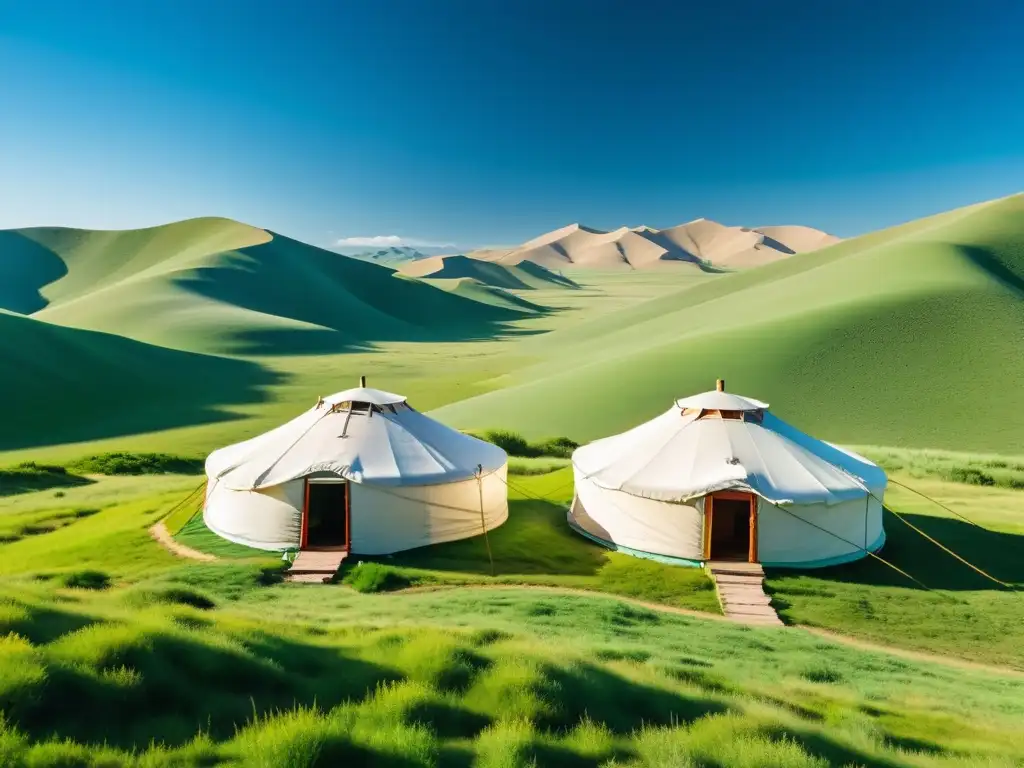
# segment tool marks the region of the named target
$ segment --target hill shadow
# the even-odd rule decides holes
[[[223,254],[218,264],[195,270],[175,281],[181,287],[214,300],[264,314],[306,323],[319,328],[245,333],[237,336],[245,354],[293,354],[297,348],[311,353],[342,352],[365,348],[375,342],[402,341],[444,342],[484,340],[531,333],[508,325],[522,318],[522,313],[450,293],[415,279],[397,275],[393,269],[321,249],[274,233],[272,241]],[[310,341],[300,338],[307,333],[314,334]]]
[[[787,255],[792,255],[796,253],[793,249],[779,241],[769,236],[762,233],[758,233],[763,235],[763,244]]]
[[[43,287],[65,276],[68,272],[66,264],[57,254],[17,231],[3,229],[0,233],[0,308],[26,315],[40,310],[48,305],[48,300],[39,293]]]
[[[1020,585],[1024,583],[1024,536],[988,530],[956,519],[916,514],[901,513],[902,517],[971,563],[1004,582]],[[886,533],[886,542],[879,555],[908,573],[930,588],[953,591],[1004,590],[1000,586],[980,575],[917,533],[886,509],[884,513],[883,523]],[[868,557],[852,563],[833,567],[801,572],[784,569],[766,569],[771,577],[804,573],[824,580],[880,586],[919,587],[877,559]]]
[[[526,260],[515,266],[530,276],[542,280],[555,283],[562,287],[574,289],[581,289],[580,285],[570,278],[566,276],[559,271],[555,271],[534,262]]]
[[[0,451],[120,436],[240,418],[224,409],[228,406],[265,401],[267,387],[279,383],[283,377],[251,362],[169,349],[110,334],[58,326],[17,315],[0,313],[0,357],[4,362],[4,373],[0,381]]]
[[[1018,255],[1014,252],[1006,254],[993,249],[974,246],[958,246],[970,260],[1002,282],[1024,294],[1024,257]]]

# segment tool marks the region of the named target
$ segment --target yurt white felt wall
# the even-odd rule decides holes
[[[748,498],[750,513],[742,517],[750,559],[773,566],[816,567],[850,561],[880,548],[884,542],[881,500],[887,483],[885,472],[867,459],[803,433],[767,412],[768,404],[716,390],[680,400],[665,413],[629,431],[580,447],[573,455],[576,494],[568,521],[577,531],[601,543],[632,554],[694,565],[716,558],[715,509],[737,504]],[[717,515],[724,525],[724,509]]]
[[[247,441],[215,451],[207,460],[208,490],[203,520],[211,530],[231,541],[266,550],[294,549],[301,546],[310,484],[333,481],[347,483],[347,547],[356,554],[382,554],[479,535],[507,520],[507,456],[501,448],[451,429],[412,409],[402,396],[363,387],[334,394],[283,426]]]

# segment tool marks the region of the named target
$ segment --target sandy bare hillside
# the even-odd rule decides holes
[[[605,269],[620,268],[645,269],[672,263],[705,264],[728,269],[744,269],[763,265],[792,254],[821,248],[839,241],[837,237],[809,227],[799,226],[775,226],[756,228],[726,226],[703,218],[661,231],[647,226],[625,227],[607,232],[574,224],[549,232],[512,249],[476,251],[470,254],[473,258],[499,263],[509,266],[528,261],[555,269],[571,266]]]
[[[760,232],[765,235],[766,239],[772,239],[797,253],[822,248],[840,241],[840,238],[813,228],[799,225],[784,225],[782,226],[768,226],[755,228]]]

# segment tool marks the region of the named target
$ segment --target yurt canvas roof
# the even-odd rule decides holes
[[[575,467],[600,487],[656,500],[683,502],[712,492],[730,489],[751,491],[773,503],[835,503],[867,495],[868,489],[885,488],[885,472],[867,460],[802,433],[767,412],[758,420],[699,418],[697,413],[682,414],[681,407],[714,408],[718,406],[684,404],[697,398],[688,398],[658,417],[624,433],[585,445],[572,454]],[[722,410],[749,410],[729,406]],[[758,401],[738,397],[752,404]]]
[[[403,396],[366,388],[357,388],[325,397],[314,407],[280,427],[244,442],[215,451],[207,460],[207,473],[228,488],[239,490],[253,490],[275,486],[314,473],[330,473],[361,483],[393,486],[426,485],[462,480],[475,476],[479,464],[486,475],[506,464],[507,456],[499,447],[452,429],[407,406]],[[349,409],[345,403],[357,403],[355,409]]]
[[[683,409],[695,409],[741,411],[750,411],[768,408],[768,404],[759,401],[725,392],[713,390],[685,398],[676,401],[677,407]]]

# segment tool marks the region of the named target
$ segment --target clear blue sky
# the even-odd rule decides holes
[[[308,2],[202,0],[0,1],[0,227],[48,224],[108,228],[143,226],[198,215],[226,215],[319,244],[343,237],[385,236],[464,245],[513,243],[576,220],[603,228],[642,224],[664,227],[704,215],[731,224],[806,223],[846,236],[1024,188],[1024,2],[978,2],[792,2],[648,3],[589,0],[415,0]]]

